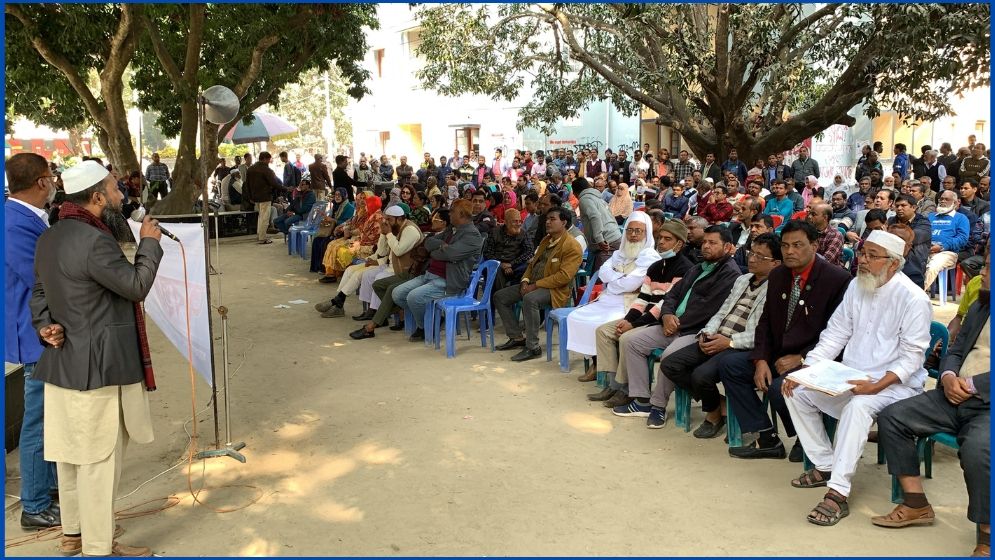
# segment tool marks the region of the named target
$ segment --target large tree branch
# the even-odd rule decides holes
[[[154,23],[144,10],[139,16],[147,32],[155,54],[174,88],[178,90],[182,89],[183,83],[183,75],[179,67],[168,50],[159,32],[158,26]]]
[[[135,53],[138,41],[138,32],[136,28],[136,14],[143,9],[140,5],[132,4],[121,4],[122,12],[118,27],[111,40],[109,52],[104,69],[101,72],[101,79],[120,79]]]
[[[189,24],[183,72],[184,79],[193,92],[199,86],[199,79],[198,75],[200,56],[203,39],[206,15],[206,4],[190,4],[189,9]]]
[[[728,92],[729,80],[728,72],[729,70],[729,20],[731,5],[727,4],[719,5],[718,13],[716,19],[716,29],[714,50],[715,58],[715,66],[716,88],[720,96]]]
[[[43,38],[35,24],[24,10],[21,5],[7,3],[5,7],[5,12],[13,16],[21,22],[32,45],[42,58],[62,73],[79,96],[90,115],[96,122],[103,123],[107,120],[105,111],[88,86],[84,78],[67,58],[61,53],[57,51]]]

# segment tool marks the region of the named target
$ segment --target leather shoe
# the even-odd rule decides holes
[[[626,406],[631,403],[634,399],[630,397],[623,390],[618,390],[614,395],[603,403],[604,406],[608,408],[614,408],[620,406]]]
[[[323,277],[319,279],[319,283],[328,284],[336,282],[338,280],[333,276],[323,276]]]
[[[541,348],[530,349],[528,348],[523,348],[520,352],[513,356],[512,356],[511,360],[517,362],[521,362],[534,359],[539,357],[543,354]]]
[[[593,364],[585,373],[581,375],[577,378],[579,382],[589,382],[597,380],[597,372]]]
[[[737,458],[748,459],[762,459],[766,458],[775,459],[784,459],[787,455],[782,442],[778,440],[775,446],[763,448],[755,444],[747,446],[729,448],[728,452],[730,456]]]
[[[61,554],[65,556],[74,556],[82,553],[82,539],[81,535],[69,536],[64,535],[61,539],[58,549]],[[115,525],[114,539],[119,537],[125,532],[121,525]]]
[[[871,523],[877,526],[892,528],[901,528],[913,525],[932,525],[935,520],[935,515],[931,506],[927,505],[921,508],[912,508],[903,504],[899,504],[887,515],[871,517]]]
[[[424,330],[420,328],[416,328],[415,330],[409,338],[409,341],[412,342],[425,341],[425,334]]]
[[[593,401],[607,401],[615,395],[616,389],[606,388],[601,391],[602,392],[589,394],[587,396],[588,400]]]
[[[358,321],[368,321],[372,320],[375,315],[375,311],[371,310],[368,310],[357,316],[352,316],[352,319]]]
[[[799,439],[796,439],[796,441],[788,455],[788,460],[793,463],[800,463],[804,461],[804,452],[801,444]]]
[[[367,331],[364,327],[350,333],[350,337],[356,340],[360,340],[375,337],[375,333],[371,331]]]
[[[151,549],[147,547],[136,547],[122,544],[116,541],[114,541],[112,545],[112,550],[109,556],[116,557],[148,557],[152,556]],[[90,555],[83,554],[84,557]]]
[[[525,346],[525,339],[515,340],[510,339],[502,344],[499,345],[494,349],[503,351],[521,347],[524,348]]]
[[[37,530],[55,527],[59,527],[61,523],[60,513],[58,509],[53,512],[51,505],[49,508],[38,513],[32,514],[22,511],[20,523],[23,530]]]
[[[705,439],[714,438],[720,434],[726,423],[726,417],[722,416],[716,423],[711,422],[706,419],[702,423],[693,433],[694,438]]]

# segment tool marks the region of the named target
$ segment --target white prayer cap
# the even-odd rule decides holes
[[[64,171],[62,175],[65,192],[68,195],[81,192],[97,184],[102,181],[109,175],[109,171],[96,161],[91,160],[87,160]]]
[[[704,181],[714,184],[714,180],[711,178],[705,178]]]
[[[906,244],[903,239],[894,234],[878,230],[871,232],[865,242],[875,244],[885,249],[889,252],[903,256]]]
[[[395,205],[388,208],[384,211],[384,216],[397,217],[404,217],[405,215],[403,208],[398,205]]]
[[[810,175],[806,177],[806,180],[809,182],[817,181],[817,179],[814,175]]]

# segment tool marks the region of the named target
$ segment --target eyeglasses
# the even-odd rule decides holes
[[[754,251],[747,250],[746,253],[747,258],[755,258],[760,259],[764,261],[773,261],[777,259],[759,254]]]
[[[861,250],[857,252],[856,256],[860,259],[874,260],[875,259],[890,259],[889,255],[868,255],[865,251]]]
[[[58,178],[53,174],[49,174],[47,175],[43,175],[38,177],[35,181],[42,179],[50,179],[54,181]]]
[[[643,229],[626,228],[625,231],[626,234],[638,234],[645,233],[645,230]]]

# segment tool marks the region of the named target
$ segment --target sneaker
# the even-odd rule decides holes
[[[328,301],[315,304],[314,309],[320,313],[323,313],[329,310],[336,305],[330,300]]]
[[[655,406],[653,406],[647,419],[647,428],[654,429],[659,429],[665,426],[668,418],[666,410]]]
[[[650,404],[641,404],[634,400],[626,406],[618,406],[612,409],[613,414],[624,417],[649,417],[652,408]]]
[[[344,309],[333,304],[330,308],[321,314],[321,317],[326,318],[344,317]]]
[[[804,452],[801,444],[800,439],[796,439],[796,441],[789,453],[788,456],[789,461],[793,463],[800,463],[804,461]]]

